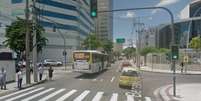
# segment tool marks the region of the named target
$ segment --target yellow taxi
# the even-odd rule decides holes
[[[137,70],[131,67],[127,68],[124,68],[122,71],[122,73],[119,79],[119,87],[132,87],[132,84],[138,84],[140,80],[139,74]]]

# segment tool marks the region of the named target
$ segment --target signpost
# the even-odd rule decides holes
[[[115,42],[120,43],[125,43],[125,39],[123,38],[119,38],[115,40],[117,41]]]

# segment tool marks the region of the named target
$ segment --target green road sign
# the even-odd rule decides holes
[[[125,43],[125,39],[123,38],[119,38],[115,40],[117,41],[115,42],[120,43]]]
[[[172,53],[171,55],[172,57],[171,56],[172,60],[178,60],[179,58],[179,49],[178,45],[172,45],[171,48],[171,53]]]

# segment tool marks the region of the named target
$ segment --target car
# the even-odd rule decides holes
[[[140,78],[139,74],[137,69],[131,68],[125,68],[122,70],[122,74],[120,75],[119,82],[119,87],[130,87],[131,89],[132,85],[136,85],[139,84]]]
[[[57,61],[50,59],[45,59],[43,63],[45,67],[46,66],[49,66],[47,65],[54,66],[61,66],[62,64],[62,62],[61,61]]]
[[[126,61],[122,62],[122,63],[119,69],[120,73],[123,69],[123,68],[130,67],[132,67],[132,65],[129,61]]]

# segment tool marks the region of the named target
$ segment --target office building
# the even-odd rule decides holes
[[[96,23],[97,27],[97,34],[99,39],[101,40],[108,39],[112,41],[113,39],[113,14],[111,13],[98,13],[97,24]],[[113,0],[97,0],[98,2],[98,11],[105,11],[112,10],[113,6]]]
[[[80,49],[80,47],[82,40],[84,40],[89,33],[95,30],[94,25],[95,27],[94,22],[90,16],[90,0],[36,0],[36,4],[37,12],[38,23],[44,27],[45,31],[45,36],[48,40],[47,46],[45,46],[38,56],[38,60],[41,61],[45,59],[52,59],[57,60],[64,61],[63,50],[64,52],[64,42],[63,38],[66,38],[67,60],[69,62],[71,62],[72,58],[71,54],[73,50]],[[25,12],[24,14],[25,8],[25,1],[27,0],[7,0],[5,1],[10,1],[9,7],[11,8],[10,13],[11,17],[20,17],[24,18]],[[29,8],[31,12],[32,6],[32,0],[28,0],[30,1]],[[30,20],[31,18],[32,14],[31,16],[30,14]]]

